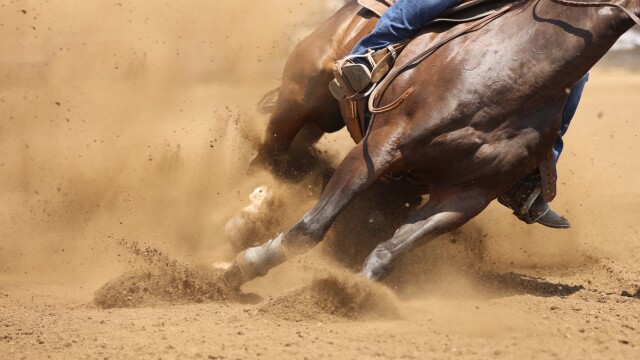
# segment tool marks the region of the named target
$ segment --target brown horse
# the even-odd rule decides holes
[[[234,264],[225,274],[226,283],[235,286],[262,274],[290,257],[308,250],[321,241],[338,214],[356,197],[383,175],[393,172],[418,174],[428,186],[429,198],[427,203],[406,220],[391,239],[378,245],[365,262],[362,272],[369,279],[378,280],[384,278],[403,254],[469,221],[543,161],[557,135],[568,89],[586,73],[633,24],[629,15],[617,8],[605,8],[590,4],[571,4],[564,0],[521,0],[518,7],[479,30],[454,39],[428,58],[399,75],[382,96],[381,105],[387,104],[398,98],[413,85],[417,88],[398,109],[375,116],[364,139],[351,150],[336,170],[317,204],[297,223],[285,233],[259,247],[249,249],[239,254]],[[358,40],[372,29],[377,19],[352,0],[296,47],[285,68],[281,91],[267,129],[266,138],[256,162],[262,162],[281,175],[286,176],[289,156],[298,156],[290,146],[296,137],[307,145],[318,139],[322,133],[337,131],[344,126],[338,107],[328,90],[334,60],[345,56]],[[430,45],[445,37],[449,30],[439,24],[427,28],[409,44],[394,64],[399,68]],[[640,10],[640,0],[615,0],[614,3],[629,9],[637,15]]]

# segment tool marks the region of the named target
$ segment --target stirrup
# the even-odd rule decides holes
[[[341,100],[346,97],[346,95],[344,91],[336,79],[335,79],[331,81],[329,85],[329,89],[333,97],[338,100]]]

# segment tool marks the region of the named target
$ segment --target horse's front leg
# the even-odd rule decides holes
[[[399,228],[391,239],[378,245],[365,261],[362,271],[363,275],[372,280],[381,280],[387,276],[398,261],[408,252],[431,241],[440,235],[447,233],[461,226],[484,210],[495,197],[480,189],[474,188],[458,188],[456,189],[437,189],[433,190],[427,203],[407,220],[405,224]]]
[[[308,251],[323,239],[326,233],[338,215],[353,199],[370,185],[389,168],[398,153],[394,146],[383,146],[369,147],[364,140],[351,150],[342,162],[329,182],[318,203],[297,223],[285,233],[257,247],[250,248],[238,254],[234,263],[224,274],[224,280],[229,286],[238,287],[243,283],[256,277],[265,275],[269,270],[290,258]]]

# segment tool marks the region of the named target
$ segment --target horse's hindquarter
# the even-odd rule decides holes
[[[284,70],[282,84],[276,108],[271,118],[281,121],[275,121],[273,127],[278,128],[295,128],[300,126],[299,122],[295,118],[304,119],[305,125],[310,122],[324,132],[335,132],[344,126],[337,103],[328,90],[329,82],[334,79],[332,71],[334,61],[349,53],[357,40],[372,29],[376,22],[376,18],[359,16],[363,8],[354,0],[345,5],[329,18],[319,25],[316,29],[297,44],[288,58]]]
[[[372,30],[378,20],[374,15],[364,9],[354,0],[347,3],[329,18],[323,22],[310,34],[301,41],[293,51],[288,60],[285,72],[287,72],[287,67],[293,69],[301,69],[306,76],[311,75],[306,68],[310,67],[316,70],[322,70],[327,73],[331,73],[334,61],[346,56],[355,45],[357,41]]]
[[[395,171],[420,170],[430,174],[434,181],[457,182],[512,172],[515,179],[535,167],[547,154],[558,132],[561,111],[566,97],[565,90],[608,50],[607,43],[616,40],[611,34],[600,36],[595,30],[589,37],[590,45],[585,38],[587,31],[567,31],[567,27],[552,21],[540,21],[557,8],[538,8],[532,3],[524,9],[505,15],[478,31],[453,40],[417,66],[398,77],[386,92],[380,103],[386,104],[397,98],[412,85],[418,87],[399,109],[377,116],[372,130],[401,126],[403,135],[397,141],[402,155]],[[447,35],[425,33],[411,43],[400,56],[396,66],[401,66],[433,43]],[[590,10],[569,8],[565,12],[581,12],[596,13]],[[580,22],[569,25],[574,29],[581,29]],[[576,54],[583,54],[584,58],[576,60]]]

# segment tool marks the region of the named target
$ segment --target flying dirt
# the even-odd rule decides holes
[[[0,286],[0,357],[5,358],[332,358],[637,358],[640,354],[640,189],[640,145],[635,108],[640,91],[640,67],[633,41],[608,55],[594,70],[565,144],[554,208],[571,218],[573,228],[562,232],[522,223],[497,203],[461,229],[434,242],[407,257],[383,284],[368,283],[354,275],[376,238],[388,236],[386,222],[400,221],[414,207],[413,199],[398,201],[399,207],[374,211],[378,196],[365,196],[348,208],[329,233],[327,241],[309,253],[243,286],[241,293],[229,293],[216,281],[220,271],[211,265],[231,261],[240,245],[226,239],[226,223],[250,204],[252,190],[268,184],[278,202],[278,219],[250,241],[266,241],[294,224],[318,198],[322,179],[309,178],[296,185],[282,183],[264,173],[246,174],[268,117],[256,110],[256,103],[279,84],[285,59],[297,42],[337,8],[340,3],[305,0],[250,4],[194,0],[185,2],[64,0],[60,1],[12,1],[0,5]],[[344,131],[322,137],[315,153],[333,167],[354,144]]]

